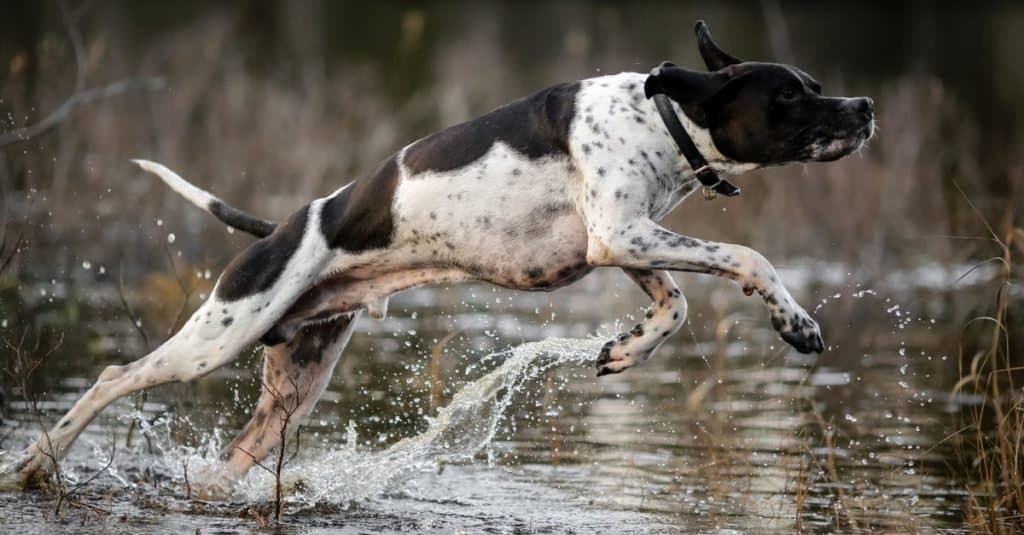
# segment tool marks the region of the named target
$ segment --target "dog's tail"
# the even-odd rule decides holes
[[[155,162],[141,159],[131,160],[145,170],[157,175],[172,189],[194,205],[208,212],[228,226],[261,238],[269,235],[275,230],[277,224],[252,215],[230,205],[212,194],[193,185],[165,166]]]

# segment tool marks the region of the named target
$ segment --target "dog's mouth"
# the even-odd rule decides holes
[[[807,160],[822,162],[834,161],[859,150],[874,135],[875,125],[873,118],[853,130],[824,133],[810,144]]]

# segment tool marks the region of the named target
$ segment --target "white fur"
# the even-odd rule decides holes
[[[184,197],[193,204],[207,211],[214,202],[221,201],[217,197],[206,191],[201,189],[190,183],[162,164],[142,159],[131,160],[145,170],[155,174],[165,182],[170,188]]]

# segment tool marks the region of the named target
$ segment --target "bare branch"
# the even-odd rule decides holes
[[[0,135],[0,147],[28,141],[51,130],[67,119],[73,111],[82,106],[95,102],[111,98],[127,92],[136,91],[152,91],[161,89],[165,86],[163,78],[157,77],[137,77],[124,79],[103,87],[85,90],[76,93],[66,100],[54,111],[38,123]]]
[[[150,351],[150,342],[138,316],[136,315],[127,302],[124,291],[123,272],[123,267],[119,270],[118,285],[118,296],[123,310],[128,317],[133,327],[142,339],[147,353]]]

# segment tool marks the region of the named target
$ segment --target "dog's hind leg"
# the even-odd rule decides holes
[[[686,319],[687,303],[677,285],[667,271],[623,268],[624,272],[643,289],[652,300],[643,320],[634,326],[630,332],[622,334],[604,345],[597,361],[598,375],[621,372],[640,361],[648,359],[667,338],[677,331]]]
[[[150,354],[126,366],[108,366],[100,375],[98,380],[57,424],[33,443],[13,468],[19,485],[26,486],[50,471],[89,422],[105,407],[116,400],[134,392],[173,381],[187,382],[204,375],[231,361],[240,350],[255,341],[279,319],[302,293],[314,283],[331,256],[320,229],[319,221],[323,200],[317,200],[297,213],[271,235],[255,243],[233,260],[219,279],[212,295],[192,316],[182,329]]]
[[[310,413],[329,382],[334,368],[350,338],[359,312],[340,316],[328,322],[305,326],[290,342],[264,348],[262,391],[251,419],[231,444],[226,447],[222,454],[228,469],[235,476],[241,476],[255,464],[267,456],[273,448],[281,446],[282,430],[290,436]]]

